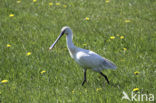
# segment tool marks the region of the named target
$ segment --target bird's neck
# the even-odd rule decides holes
[[[67,45],[68,49],[75,49],[75,47],[72,41],[73,38],[72,31],[68,33],[66,37]]]

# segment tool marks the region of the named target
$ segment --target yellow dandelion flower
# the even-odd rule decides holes
[[[97,88],[96,91],[98,92],[99,91],[103,89],[101,88]]]
[[[127,23],[131,22],[131,20],[125,20],[125,23]]]
[[[59,4],[61,3],[56,3],[57,6],[61,5]]]
[[[46,72],[47,71],[43,70],[40,72],[42,74]]]
[[[17,3],[22,3],[20,2],[22,1],[18,0]]]
[[[76,91],[72,90],[72,94],[76,93],[74,92]]]
[[[49,6],[52,6],[54,4],[51,2],[50,1]]]
[[[28,56],[32,54],[31,52],[27,52],[26,56],[27,55]]]
[[[123,48],[124,51],[128,50],[126,49],[128,48]]]
[[[85,20],[87,20],[87,21],[91,19],[88,17],[86,17]]]
[[[9,44],[7,44],[8,49],[10,47],[12,46]]]
[[[104,1],[107,3],[108,3],[111,1],[109,0]]]
[[[37,0],[33,0],[33,2],[37,2]]]
[[[86,46],[88,44],[83,44],[83,46]]]
[[[115,39],[115,36],[111,36],[110,39]]]
[[[63,5],[64,8],[67,8],[67,5]]]
[[[118,33],[116,36],[120,36]]]
[[[124,36],[120,36],[120,39],[124,39]]]
[[[134,74],[137,75],[141,72],[135,71]]]
[[[8,83],[8,80],[2,80],[1,83]]]
[[[139,91],[139,88],[134,88],[133,91],[136,92],[134,91]]]
[[[14,14],[10,14],[9,17],[14,17]]]

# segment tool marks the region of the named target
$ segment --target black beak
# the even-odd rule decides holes
[[[50,51],[55,45],[59,39],[63,36],[64,32],[65,31],[61,32],[57,39],[55,41],[49,48]]]

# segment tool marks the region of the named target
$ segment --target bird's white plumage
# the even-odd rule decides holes
[[[61,33],[59,37],[55,42],[50,48],[51,49],[63,34],[63,33],[67,35],[66,36],[67,46],[71,57],[80,65],[86,69],[87,67],[87,69],[91,69],[95,71],[99,72],[104,69],[116,69],[116,65],[107,59],[106,59],[103,57],[102,57],[96,53],[92,51],[76,47],[73,43],[72,40],[73,35],[72,37],[72,30],[68,27],[66,26],[61,29]]]
[[[75,49],[76,49],[74,53],[73,54],[69,48],[69,51],[74,60],[80,65],[85,68],[91,69],[95,71],[99,72],[104,69],[116,69],[115,63],[114,65],[111,61],[110,61],[102,57],[96,53],[92,51],[88,50],[87,50],[80,48],[75,47]]]

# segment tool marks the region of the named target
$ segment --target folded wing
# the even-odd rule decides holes
[[[85,67],[94,69],[95,68],[102,70],[103,69],[116,69],[116,65],[112,62],[109,60],[102,57],[94,52],[87,50],[86,50],[82,52],[82,49],[81,51],[77,53],[76,57],[78,62],[80,65]]]

